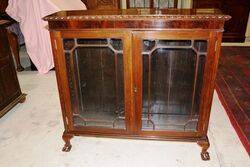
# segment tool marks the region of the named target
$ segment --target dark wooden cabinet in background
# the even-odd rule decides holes
[[[148,9],[127,9],[129,10],[95,11],[97,10],[59,12],[45,18],[49,23],[50,32],[61,104],[65,130],[63,136],[65,143],[63,151],[70,151],[71,147],[70,140],[73,136],[83,135],[113,137],[168,140],[190,141],[197,142],[202,148],[201,156],[203,160],[210,160],[208,151],[209,145],[207,133],[214,87],[224,23],[231,16],[223,15],[220,11],[211,9],[207,10],[202,9],[188,10],[166,9],[162,10]]]
[[[19,84],[11,52],[8,40],[7,32],[8,31],[4,28],[10,24],[10,22],[5,20],[0,20],[0,117],[1,117],[19,102],[21,103],[25,101],[25,99],[26,95],[22,93]]]
[[[232,19],[225,23],[225,31],[223,37],[223,41],[228,42],[244,42],[245,40],[245,35],[248,22],[250,7],[250,1],[248,0],[194,0],[193,3],[193,7],[196,8],[217,8],[221,10],[222,12],[231,16],[232,16]]]
[[[0,7],[0,14],[5,12],[6,9],[8,5],[8,0],[1,0]]]

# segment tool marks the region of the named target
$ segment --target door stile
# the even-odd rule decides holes
[[[60,99],[61,107],[63,118],[65,130],[65,132],[69,132],[73,130],[73,122],[71,110],[71,103],[69,91],[68,80],[66,68],[65,63],[65,57],[64,57],[62,41],[61,33],[56,31],[52,31],[51,33],[50,31],[51,40],[53,51],[53,56],[55,65],[56,75],[58,86],[59,95]],[[68,86],[63,86],[63,85],[67,85]]]
[[[206,135],[208,130],[209,119],[211,111],[211,107],[213,96],[215,85],[216,73],[218,66],[219,59],[220,53],[221,48],[220,47],[222,39],[222,32],[211,32],[209,38],[207,59],[205,66],[203,82],[204,82],[202,93],[200,109],[201,114],[199,118],[198,131],[203,134],[201,135]]]
[[[124,43],[123,47],[124,53],[124,83],[125,105],[126,128],[129,134],[134,134],[136,128],[135,119],[135,109],[134,107],[135,103],[134,94],[133,72],[133,63],[134,61],[132,55],[133,55],[132,50],[132,33],[129,31],[125,31],[124,34],[123,39]]]
[[[136,103],[135,104],[135,121],[134,125],[135,127],[135,131],[138,135],[140,133],[141,129],[142,119],[141,121],[142,108],[141,110],[142,102],[142,61],[141,52],[142,48],[141,43],[141,39],[140,35],[136,34],[138,32],[134,32],[133,35],[133,42],[132,40],[133,46],[133,64],[134,70],[133,68],[134,86],[133,90],[134,92],[134,98]]]

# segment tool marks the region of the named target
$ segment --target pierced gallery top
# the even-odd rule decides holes
[[[52,29],[58,29],[56,28],[64,29],[68,28],[72,29],[83,28],[83,29],[88,28],[144,28],[142,29],[151,28],[160,28],[164,29],[169,28],[191,28],[214,29],[223,29],[224,21],[229,20],[231,17],[227,15],[223,15],[220,10],[216,9],[163,9],[159,10],[155,9],[128,9],[124,10],[103,10],[69,11],[64,11],[53,14],[43,19],[49,21],[49,28]]]

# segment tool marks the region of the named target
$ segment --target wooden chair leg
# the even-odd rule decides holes
[[[19,49],[20,49],[19,47],[18,38],[16,34],[8,30],[8,38],[11,50],[15,60],[17,68],[16,70],[19,72],[23,71],[24,69],[21,64],[20,60]]]

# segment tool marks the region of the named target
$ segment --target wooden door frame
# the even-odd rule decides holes
[[[132,88],[133,87],[132,76],[132,67],[131,46],[131,35],[127,31],[111,30],[90,30],[86,29],[73,32],[69,30],[61,31],[50,31],[51,36],[55,66],[56,73],[58,84],[60,98],[64,124],[65,128],[65,132],[71,134],[79,134],[83,133],[94,134],[111,134],[115,135],[124,134],[130,134],[133,130],[133,119],[134,115],[133,102],[134,104]],[[116,129],[101,127],[77,127],[73,125],[73,114],[70,91],[69,79],[67,75],[66,59],[63,50],[63,39],[69,38],[83,38],[87,39],[104,38],[118,38],[123,40],[123,48],[124,82],[124,92],[125,114],[125,129]]]
[[[187,137],[193,136],[201,137],[205,137],[207,133],[207,129],[208,125],[214,87],[215,78],[220,50],[219,46],[221,41],[221,32],[206,30],[180,30],[164,30],[162,31],[133,31],[133,49],[134,71],[134,84],[137,89],[137,93],[135,97],[136,104],[135,102],[136,123],[134,123],[138,125],[136,131],[138,135],[145,136],[152,136],[165,137],[165,136],[177,138],[186,136]],[[141,129],[142,123],[141,119],[142,105],[142,62],[141,53],[142,47],[141,43],[143,39],[151,39],[161,39],[188,40],[186,39],[207,40],[208,42],[208,47],[206,59],[210,61],[206,61],[204,71],[202,92],[201,95],[201,100],[197,130],[196,132],[188,132],[164,131],[142,131]],[[215,46],[217,50],[215,53]]]

